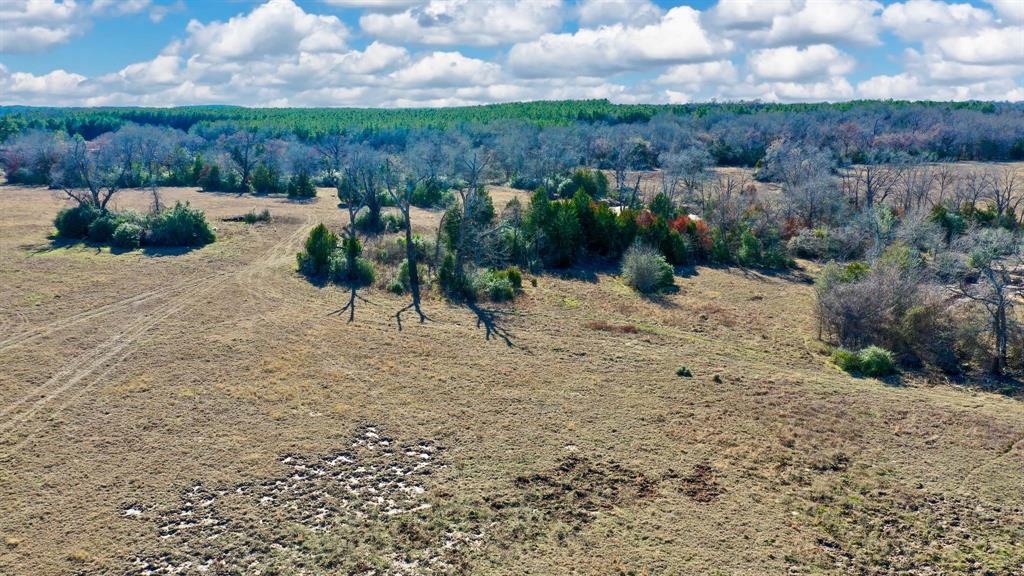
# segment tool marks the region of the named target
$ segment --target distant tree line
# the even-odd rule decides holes
[[[774,140],[784,139],[829,150],[838,162],[873,163],[875,151],[898,151],[939,160],[1024,160],[1024,103],[958,102],[856,101],[840,103],[782,104],[749,102],[672,105],[619,105],[603,100],[512,103],[465,107],[384,110],[349,108],[272,109],[219,106],[202,106],[171,108],[64,108],[0,107],[0,141],[30,130],[60,131],[90,140],[128,124],[164,127],[191,133],[204,133],[220,122],[267,131],[274,137],[292,136],[308,144],[339,131],[376,147],[401,148],[412,135],[423,129],[476,133],[485,138],[490,133],[506,131],[510,125],[599,127],[627,125],[647,140],[664,145],[664,139],[682,137],[703,143],[718,165],[754,166]]]

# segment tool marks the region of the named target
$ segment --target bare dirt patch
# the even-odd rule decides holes
[[[146,510],[135,504],[125,506],[124,514],[151,524],[152,539],[145,552],[133,557],[127,573],[143,575],[168,574],[231,573],[255,574],[340,571],[345,573],[416,574],[449,573],[464,564],[462,548],[481,535],[467,534],[443,525],[431,516],[432,500],[427,494],[431,476],[446,465],[440,462],[443,452],[430,441],[399,443],[375,426],[364,426],[345,448],[317,457],[290,455],[279,458],[281,473],[271,478],[231,485],[211,486],[196,484],[182,492],[179,504],[167,510]]]

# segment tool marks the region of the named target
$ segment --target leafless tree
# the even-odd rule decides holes
[[[456,271],[460,276],[464,276],[467,259],[474,263],[478,262],[484,251],[487,230],[481,227],[483,216],[488,209],[493,209],[484,187],[487,176],[492,167],[493,154],[490,150],[472,147],[464,147],[459,151],[455,165],[461,183],[456,189],[461,212],[458,222],[458,233],[455,239],[454,252]]]
[[[313,147],[316,152],[320,157],[325,169],[331,177],[336,179],[340,172],[345,150],[348,145],[348,140],[346,134],[341,130],[335,130],[322,135],[316,142]]]
[[[887,163],[867,164],[854,168],[858,185],[858,192],[863,194],[865,208],[871,208],[877,203],[883,203],[893,191],[900,177],[901,171],[901,166],[897,164]],[[855,205],[860,206],[859,200],[860,194],[857,195]]]
[[[244,128],[229,135],[223,136],[221,144],[238,171],[241,179],[240,183],[243,190],[248,190],[251,186],[251,174],[264,153],[266,138],[260,131],[250,128]]]
[[[996,228],[978,229],[962,238],[958,244],[962,251],[967,269],[975,274],[961,274],[957,282],[951,284],[950,288],[955,295],[977,303],[985,309],[990,319],[990,330],[994,343],[992,372],[1001,375],[1007,367],[1008,347],[1015,324],[1013,313],[1015,301],[1021,288],[1013,279],[1013,274],[1023,262],[1020,240],[1004,229]]]
[[[933,169],[933,188],[930,198],[932,206],[944,205],[947,199],[956,188],[959,177],[959,173],[956,167],[949,163],[940,163]]]
[[[1017,219],[1023,216],[1017,214],[1022,198],[1017,189],[1017,175],[1015,169],[1007,167],[997,171],[987,179],[988,189],[986,199],[990,201],[995,209],[997,214],[1001,216],[1008,216],[1014,218],[1014,222],[1021,222]]]
[[[402,217],[406,252],[406,262],[409,278],[409,286],[412,302],[396,312],[395,317],[398,329],[402,330],[401,319],[402,313],[412,309],[416,312],[421,323],[428,319],[421,308],[421,296],[417,249],[412,232],[411,203],[412,195],[416,185],[416,180],[404,174],[401,166],[395,159],[389,158],[383,163],[381,179],[389,195],[397,207]]]
[[[906,213],[920,208],[926,200],[931,189],[933,178],[930,168],[920,161],[913,160],[903,163],[894,186],[896,198],[896,204]]]
[[[40,130],[35,130],[20,135],[12,141],[7,143],[0,148],[0,163],[3,167],[8,181],[32,184],[44,184],[49,183],[52,170],[58,163],[61,158],[61,153],[64,149],[66,137],[63,133],[48,132]]]
[[[953,191],[953,202],[957,208],[967,206],[974,207],[986,196],[989,186],[989,174],[982,170],[970,170],[964,172],[957,181]]]
[[[60,153],[60,157],[51,174],[52,185],[63,190],[67,196],[75,200],[81,205],[90,205],[106,213],[110,201],[126,185],[127,175],[137,157],[137,149],[133,146],[126,146],[115,133],[107,133],[90,142],[77,135],[65,144]]]
[[[367,206],[369,197],[378,197],[381,172],[380,154],[373,150],[360,146],[354,146],[346,150],[338,183],[338,195],[348,216],[342,235],[342,247],[346,260],[346,266],[349,276],[350,296],[347,304],[331,314],[340,314],[349,311],[349,322],[354,321],[357,301],[369,302],[358,294],[359,283],[356,277],[357,260],[361,244],[358,233],[357,218],[360,211]]]

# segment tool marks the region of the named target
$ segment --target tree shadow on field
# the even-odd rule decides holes
[[[676,309],[681,308],[679,304],[670,298],[670,296],[680,293],[680,288],[674,285],[658,292],[645,294],[639,293],[640,297],[644,300],[665,309]]]
[[[678,266],[674,267],[674,275],[680,277],[684,279],[688,279],[699,275],[699,271],[697,270],[696,266],[692,265],[687,265],[683,266]]]
[[[144,246],[139,251],[144,255],[148,257],[157,257],[180,256],[201,248],[203,246],[187,246],[173,247],[151,246]]]
[[[480,306],[475,302],[469,301],[465,304],[477,317],[477,328],[483,326],[485,329],[485,339],[489,341],[493,338],[502,340],[509,348],[516,347],[512,340],[512,335],[502,324],[507,317],[515,315],[514,311],[495,308],[485,308]]]
[[[91,245],[84,240],[63,238],[55,235],[47,236],[47,242],[36,244],[23,244],[18,247],[30,253],[30,255],[37,255],[49,253],[63,248],[67,248],[78,245],[92,246],[98,253],[100,250],[100,245]]]
[[[802,268],[789,268],[783,269],[743,267],[739,266],[720,266],[721,269],[738,269],[742,275],[746,278],[762,282],[769,278],[781,280],[794,283],[807,284],[813,284],[814,278]]]

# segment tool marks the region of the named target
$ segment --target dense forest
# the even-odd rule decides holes
[[[835,154],[861,162],[871,162],[872,150],[894,148],[916,155],[926,155],[939,160],[1024,160],[1024,105],[1018,103],[863,101],[799,104],[747,103],[705,103],[680,105],[616,104],[603,100],[510,103],[468,107],[401,109],[338,108],[272,109],[223,106],[201,106],[174,108],[60,108],[0,107],[0,141],[21,132],[37,129],[78,134],[89,140],[129,123],[172,128],[186,132],[206,133],[225,123],[268,131],[277,136],[292,135],[302,141],[312,141],[338,130],[378,144],[401,145],[414,130],[427,128],[444,130],[482,125],[584,126],[627,125],[640,129],[674,122],[705,144],[719,165],[754,165],[775,138],[789,138],[832,149]]]

